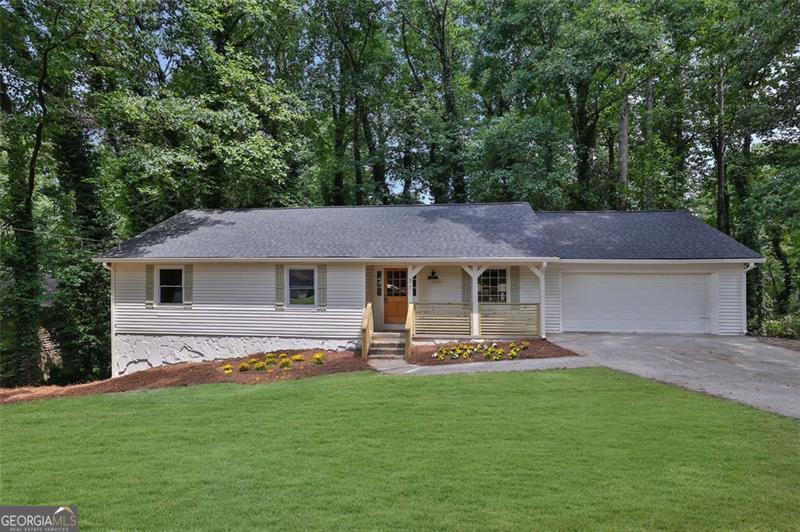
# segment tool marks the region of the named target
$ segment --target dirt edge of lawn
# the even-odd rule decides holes
[[[508,356],[513,344],[516,348],[516,360],[581,356],[576,353],[556,345],[544,339],[521,339],[519,340],[486,340],[479,342],[468,340],[437,345],[429,344],[415,345],[408,359],[409,363],[419,365],[434,365],[432,366],[482,362],[488,360],[482,353],[475,353],[467,358],[462,357],[438,359],[433,356],[441,349],[454,348],[465,345],[472,346],[495,346],[503,351],[501,358],[495,360],[500,362],[509,360]],[[523,344],[528,345],[523,349],[519,347]]]
[[[240,364],[254,359],[265,361],[265,353],[259,353],[237,358],[228,358],[205,362],[190,362],[158,367],[137,372],[129,375],[81,384],[62,386],[49,385],[13,388],[0,388],[0,404],[5,404],[59,397],[67,397],[184,386],[213,383],[261,384],[282,380],[294,380],[322,375],[360,371],[372,371],[366,361],[357,353],[350,351],[326,351],[317,349],[313,350],[288,350],[277,353],[286,353],[288,359],[302,354],[304,362],[293,361],[289,369],[280,368],[278,362],[261,370],[255,370],[251,363],[248,371],[237,371]],[[324,364],[315,364],[311,362],[312,356],[321,352],[325,354]],[[227,374],[222,369],[225,364],[230,364],[233,368],[233,373]]]

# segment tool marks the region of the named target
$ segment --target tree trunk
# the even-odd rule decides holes
[[[720,74],[720,79],[717,85],[717,96],[718,110],[716,134],[711,143],[715,161],[716,181],[717,188],[716,201],[716,208],[717,212],[716,221],[717,228],[725,234],[730,234],[729,206],[729,202],[727,190],[727,174],[725,158],[726,136],[724,122],[725,106],[723,72],[722,70]]]
[[[575,86],[575,97],[573,102],[569,93],[568,96],[571,103],[569,107],[573,125],[573,131],[576,154],[576,176],[579,183],[584,189],[591,177],[591,161],[596,139],[596,121],[590,114],[588,107],[589,88],[588,84],[582,83]],[[587,207],[585,200],[581,197],[581,202]]]
[[[652,137],[653,133],[653,116],[654,106],[653,83],[652,77],[648,77],[646,85],[646,98],[645,96],[646,104],[645,129],[645,139],[649,141]]]
[[[448,183],[448,187],[452,192],[452,200],[457,203],[461,203],[467,200],[466,184],[463,166],[461,160],[461,145],[459,137],[459,119],[452,79],[452,67],[450,45],[447,30],[447,2],[443,10],[434,10],[437,33],[436,37],[438,42],[437,47],[441,71],[443,104],[445,113],[446,143],[444,147],[445,163],[442,167],[441,179]]]
[[[616,136],[614,131],[610,128],[606,128],[605,137],[606,146],[607,150],[608,162],[609,173],[613,173],[617,164],[615,147],[616,143]]]
[[[738,205],[735,229],[736,238],[744,245],[760,252],[760,244],[757,232],[756,218],[751,210],[749,202],[750,184],[750,178],[752,174],[752,156],[751,151],[752,135],[746,127],[742,139],[742,162],[730,176]],[[760,329],[763,319],[763,279],[762,268],[757,268],[747,273],[747,299],[748,321],[754,323],[756,329]]]
[[[372,179],[377,194],[381,204],[385,204],[389,203],[390,195],[386,181],[386,166],[385,153],[382,138],[380,149],[370,125],[368,113],[364,110],[361,115],[362,128],[367,145],[370,159],[370,164],[372,171]]]
[[[41,108],[41,114],[36,124],[32,150],[28,153],[24,130],[28,124],[24,118],[15,112],[4,81],[0,72],[0,100],[3,116],[2,124],[7,137],[8,179],[6,190],[8,210],[0,215],[12,229],[13,235],[7,246],[0,248],[3,262],[10,272],[11,286],[4,288],[4,298],[9,312],[4,317],[3,332],[4,345],[0,353],[0,379],[3,385],[26,385],[37,384],[42,377],[39,369],[40,343],[38,333],[40,322],[39,298],[41,289],[39,246],[33,213],[33,196],[35,185],[38,153],[42,143],[47,111],[44,89],[47,77],[47,52],[45,52],[37,89],[37,99]]]
[[[346,146],[345,136],[346,130],[346,123],[345,108],[346,102],[344,90],[340,89],[338,97],[338,102],[333,102],[332,107],[332,113],[334,121],[334,154],[335,168],[333,174],[333,180],[330,195],[332,205],[345,205],[344,176],[344,157]]]
[[[628,117],[629,119],[628,97],[626,93],[623,97],[620,108],[619,137],[619,173],[618,175],[621,187],[620,208],[627,208],[628,200],[628,183],[629,131]]]
[[[352,121],[352,139],[353,159],[355,182],[355,192],[354,196],[356,205],[364,205],[364,194],[363,171],[361,157],[361,136],[360,138],[361,126],[362,97],[356,92]]]
[[[788,312],[790,297],[793,291],[793,280],[792,276],[793,272],[787,255],[782,248],[782,236],[780,230],[772,228],[769,235],[772,251],[781,266],[783,286],[776,294],[775,305],[775,309],[778,314],[782,315]]]
[[[404,203],[412,203],[413,199],[413,193],[412,189],[413,185],[413,155],[411,150],[407,145],[404,149],[401,161],[403,173],[403,183],[402,198]]]

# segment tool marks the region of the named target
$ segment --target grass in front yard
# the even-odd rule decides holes
[[[0,504],[77,504],[82,528],[148,529],[225,528],[586,529],[697,528],[795,528],[800,521],[800,423],[727,402],[602,369],[564,371],[423,377],[389,377],[366,373],[339,375],[261,386],[218,384],[111,395],[48,400],[0,407]]]

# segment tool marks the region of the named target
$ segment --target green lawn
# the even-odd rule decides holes
[[[566,371],[426,377],[392,377],[361,373],[252,386],[225,384],[44,401],[0,407],[0,504],[78,504],[81,528],[152,529],[244,528],[451,529],[796,529],[800,520],[800,423],[749,408],[599,368]]]

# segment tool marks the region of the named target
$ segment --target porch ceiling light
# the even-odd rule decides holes
[[[429,280],[438,280],[438,276],[435,271],[436,270],[431,270],[431,272],[427,278]]]

